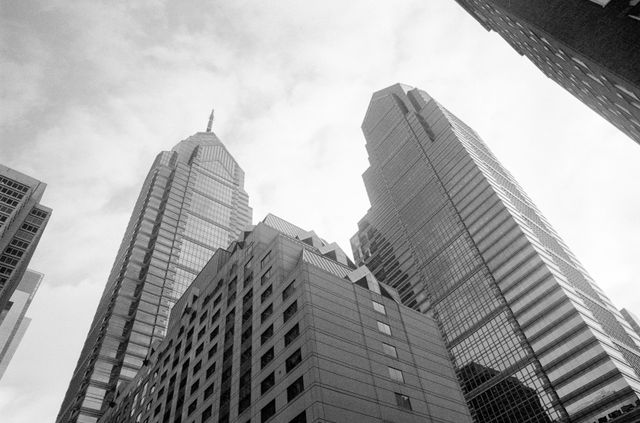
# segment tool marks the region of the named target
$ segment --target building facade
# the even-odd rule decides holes
[[[46,188],[46,184],[29,176],[2,165],[0,166],[0,322],[8,311],[7,307],[13,294],[24,275],[37,245],[51,215],[51,209],[39,203]]]
[[[547,76],[559,84],[634,140],[640,144],[640,40],[640,0],[455,0],[483,26],[500,34],[518,53],[527,57]]]
[[[59,413],[57,422],[95,423],[121,382],[131,380],[142,366],[151,344],[164,337],[170,310],[216,250],[227,245],[240,234],[242,227],[251,223],[252,210],[248,205],[248,197],[243,187],[245,174],[209,126],[207,132],[200,132],[180,142],[170,151],[161,152],[156,158],[145,180],[128,225]]]
[[[399,84],[374,93],[362,126],[371,165],[362,176],[372,205],[352,241],[357,264],[366,264],[377,278],[397,289],[403,303],[423,312],[432,312],[442,333],[475,422],[557,422],[592,423],[634,405],[640,396],[640,340],[529,198],[474,131],[421,90]]]
[[[637,316],[626,309],[622,309],[621,312],[622,315],[627,322],[637,335],[640,337],[640,320]]]
[[[100,423],[219,422],[276,422],[280,423],[327,422],[472,422],[433,317],[401,305],[394,290],[378,282],[365,267],[357,268],[335,244],[328,244],[312,232],[306,231],[269,214],[263,222],[251,228],[225,250],[219,250],[173,309],[166,339],[155,345],[139,375],[120,390],[111,408],[101,419]]]
[[[27,310],[43,278],[43,274],[29,269],[27,269],[11,298],[5,314],[0,322],[0,380],[5,372],[31,321],[26,315]]]

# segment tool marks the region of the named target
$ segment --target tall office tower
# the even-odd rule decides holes
[[[432,311],[443,335],[475,422],[591,422],[633,406],[640,396],[640,340],[505,168],[500,164],[477,134],[423,91],[402,85],[395,85],[374,94],[362,126],[367,143],[370,165],[363,177],[372,206],[352,242],[358,263],[365,263],[380,280],[398,289],[403,303],[423,312]]]
[[[167,337],[153,348],[146,365],[132,382],[120,389],[113,408],[100,419],[101,423],[150,422],[276,422],[280,423],[327,422],[411,422],[466,423],[471,419],[437,326],[431,317],[401,305],[394,290],[378,282],[364,266],[357,269],[335,243],[328,244],[311,231],[306,231],[269,214],[263,222],[251,228],[225,250],[219,249],[172,311]]]
[[[8,310],[10,299],[19,283],[21,281],[51,214],[51,209],[39,204],[46,188],[46,184],[29,176],[2,165],[0,167],[0,323]]]
[[[211,120],[207,132],[198,133],[180,142],[170,151],[161,152],[156,158],[145,180],[124,236],[57,419],[58,422],[95,422],[109,403],[118,384],[133,378],[142,365],[151,343],[164,337],[170,309],[218,248],[226,246],[239,235],[243,226],[251,223],[251,209],[248,205],[248,197],[243,188],[245,174],[214,133],[210,131]]]
[[[640,144],[640,47],[640,0],[455,0],[488,30],[494,30],[504,38],[519,54],[527,57],[547,76],[559,84],[634,140]]]
[[[43,278],[43,275],[28,268],[18,286],[11,297],[8,309],[4,317],[0,323],[0,379],[2,378],[9,364],[32,319],[26,317],[26,312]]]

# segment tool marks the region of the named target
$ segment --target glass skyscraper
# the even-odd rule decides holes
[[[640,143],[640,47],[640,0],[455,0],[486,29],[495,31],[518,53],[528,58],[548,77],[556,82],[638,143]]]
[[[116,387],[123,381],[131,380],[142,366],[151,344],[164,338],[170,309],[218,248],[225,247],[239,235],[244,226],[251,224],[252,211],[248,204],[248,196],[244,189],[244,172],[211,129],[211,121],[206,132],[200,132],[180,142],[170,151],[163,151],[156,158],[145,180],[125,233],[57,419],[61,423],[75,422],[88,423],[95,422],[112,400]]]
[[[40,204],[41,199],[46,188],[46,184],[34,178],[0,164],[0,323],[8,310],[11,298],[26,271],[31,258],[50,217],[52,210]]]
[[[510,174],[471,129],[423,91],[399,84],[374,93],[362,126],[371,165],[363,176],[372,207],[359,223],[359,231],[351,240],[357,262],[368,266],[377,278],[397,289],[404,304],[421,311],[433,313],[441,331],[475,422],[591,422],[632,409],[640,396],[640,340]]]

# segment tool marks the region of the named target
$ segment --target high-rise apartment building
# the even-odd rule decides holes
[[[640,144],[640,47],[640,0],[455,0],[487,29],[496,31],[520,54],[526,56],[547,76],[559,84],[634,140]]]
[[[0,380],[5,372],[31,321],[30,317],[26,317],[26,312],[43,278],[43,274],[27,269],[12,296],[3,318],[0,322]]]
[[[630,327],[634,330],[636,334],[640,337],[640,318],[639,318],[628,310],[622,308],[621,313],[625,320],[629,323]]]
[[[39,204],[46,188],[46,184],[29,176],[2,165],[0,165],[0,323],[8,310],[10,299],[23,277],[34,251],[47,224],[52,210]]]
[[[359,223],[359,231],[352,241],[356,262],[367,265],[379,280],[397,289],[403,303],[423,312],[432,312],[441,331],[475,422],[554,422],[593,423],[633,408],[640,397],[640,340],[518,184],[474,131],[423,91],[399,84],[374,93],[362,126],[371,165],[363,176],[372,207]]]
[[[200,132],[180,142],[170,151],[161,152],[156,158],[145,180],[128,225],[60,411],[57,422],[95,423],[121,382],[131,380],[142,366],[151,344],[164,337],[170,310],[218,248],[226,246],[241,233],[241,228],[251,223],[252,211],[248,204],[248,197],[243,187],[244,173],[216,135],[210,131],[211,120],[206,132]]]
[[[219,249],[173,309],[166,338],[154,346],[145,365],[133,381],[121,387],[111,409],[100,419],[100,423],[157,422],[281,423],[326,422],[410,422],[465,423],[471,420],[442,339],[432,317],[401,305],[394,290],[378,282],[365,267],[356,268],[335,243],[328,244],[311,231],[306,231],[269,214],[263,222],[245,232],[225,250]],[[529,389],[515,381],[522,394],[527,396]]]

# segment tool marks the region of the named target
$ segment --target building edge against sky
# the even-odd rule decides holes
[[[198,133],[180,142],[170,151],[163,151],[155,159],[141,189],[85,342],[57,418],[57,422],[94,423],[112,399],[118,384],[133,378],[142,366],[151,344],[164,337],[171,308],[218,248],[226,246],[241,233],[241,228],[251,223],[252,211],[248,204],[248,196],[244,189],[244,173],[237,163],[211,129],[211,118],[207,131]]]
[[[10,300],[11,305],[8,311],[0,322],[0,380],[8,367],[12,358],[20,343],[31,321],[30,317],[26,317],[26,313],[42,281],[44,275],[31,269],[27,269],[12,296]]]
[[[0,311],[0,321],[1,321],[14,291],[22,279],[50,217],[52,210],[40,204],[43,195],[46,188],[46,184],[32,177],[0,164]]]
[[[365,267],[357,268],[338,246],[275,216],[269,215],[255,227],[249,227],[228,249],[219,249],[173,309],[166,338],[154,345],[146,364],[132,382],[122,386],[111,409],[100,419],[101,423],[163,421],[267,422],[298,423],[319,421],[464,423],[472,421],[433,317],[401,305],[394,290],[378,282]]]
[[[527,56],[544,74],[567,90],[635,141],[640,144],[640,47],[640,0],[455,0],[487,30],[494,30],[521,55]]]
[[[368,266],[377,278],[397,289],[404,304],[425,312],[433,312],[442,332],[475,421],[494,421],[501,413],[512,421],[570,421],[588,423],[635,404],[640,396],[640,340],[506,169],[500,164],[477,134],[423,91],[399,84],[374,93],[362,126],[371,165],[362,176],[372,205],[351,242],[357,262]],[[531,388],[536,395],[518,399],[506,396],[508,380],[517,380]]]

